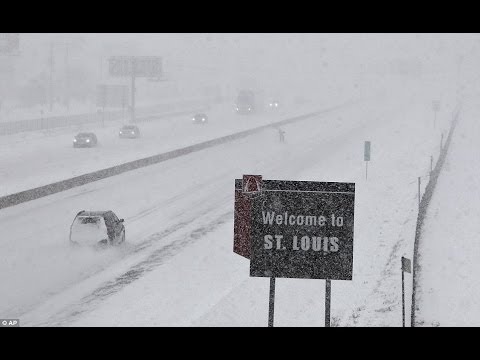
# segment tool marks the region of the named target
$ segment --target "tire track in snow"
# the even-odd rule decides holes
[[[120,291],[125,287],[156,268],[161,265],[167,260],[182,251],[184,247],[195,242],[205,235],[213,231],[231,219],[233,215],[233,211],[229,210],[206,224],[198,227],[191,231],[185,236],[181,234],[178,239],[154,251],[143,260],[130,267],[127,271],[97,288],[88,295],[80,299],[78,303],[72,305],[66,310],[59,313],[55,314],[45,321],[33,326],[64,326],[73,321],[81,315],[91,310],[100,303],[109,297]],[[166,235],[165,231],[155,234],[150,237],[149,242],[158,241],[165,238],[183,227],[179,223],[177,228]]]

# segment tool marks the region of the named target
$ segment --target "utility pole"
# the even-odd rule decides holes
[[[99,61],[100,68],[99,66],[100,72],[100,79],[102,82],[104,77],[103,74],[103,58],[104,57],[100,56],[100,63]]]
[[[69,75],[70,77],[69,70],[69,42],[65,43],[66,48],[65,51],[65,69],[66,83],[65,81],[66,87],[65,92],[66,98],[66,102],[67,110],[69,110],[70,100],[70,80]]]
[[[135,87],[136,67],[136,61],[135,57],[132,57],[131,60],[131,110],[131,124],[135,123]]]
[[[49,66],[50,70],[49,79],[49,107],[51,113],[53,109],[53,83],[54,63],[54,59],[53,55],[54,49],[54,45],[52,41],[50,44],[50,49]]]

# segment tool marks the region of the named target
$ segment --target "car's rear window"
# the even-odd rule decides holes
[[[103,218],[98,216],[92,217],[82,216],[77,218],[77,223],[82,224],[93,224],[98,226],[101,225]]]
[[[71,228],[71,240],[75,242],[87,244],[94,244],[97,242],[108,238],[108,230],[105,222],[103,217],[99,216],[78,216],[75,220]]]

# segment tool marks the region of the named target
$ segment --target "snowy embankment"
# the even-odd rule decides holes
[[[38,105],[28,108],[18,106],[18,107],[3,105],[0,109],[0,123],[14,122],[18,121],[53,117],[65,117],[74,115],[91,114],[95,113],[100,108],[93,102],[84,102],[72,101],[68,107],[66,105],[55,103],[51,111],[50,110],[49,105]],[[201,100],[198,98],[186,98],[182,100],[178,98],[170,98],[164,100],[158,99],[148,102],[136,101],[137,110],[143,111],[141,110],[157,106],[174,104],[183,101]],[[108,112],[112,111],[116,112],[120,112],[122,108],[111,108],[107,107],[104,111]]]
[[[478,275],[479,266],[480,243],[478,239],[480,232],[480,163],[477,158],[480,153],[480,124],[478,120],[480,115],[478,95],[465,99],[459,122],[456,129],[441,173],[428,210],[419,247],[419,262],[420,268],[417,281],[417,297],[416,326],[478,326],[480,322],[480,279]]]
[[[413,95],[372,101],[285,127],[287,143],[279,145],[276,132],[268,131],[231,143],[44,198],[3,210],[0,214],[0,224],[11,235],[0,243],[5,258],[0,274],[8,294],[0,304],[0,313],[20,316],[24,325],[225,325],[266,326],[268,304],[268,279],[250,278],[248,261],[232,252],[234,179],[246,173],[258,173],[269,179],[356,182],[354,281],[332,282],[332,320],[335,325],[401,325],[400,256],[412,254],[417,208],[417,177],[428,174],[431,154],[435,155],[439,144],[440,130],[447,127],[453,104],[442,109],[434,131],[430,99]],[[82,209],[111,208],[126,220],[128,247],[103,253],[73,252],[65,246],[65,235],[75,211]],[[323,325],[324,280],[277,279],[276,326]],[[363,143],[366,139],[372,141],[372,158],[367,181],[363,159]]]

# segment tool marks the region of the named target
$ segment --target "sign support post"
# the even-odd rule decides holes
[[[411,260],[406,258],[402,256],[401,260],[402,266],[401,265],[402,285],[402,326],[405,327],[405,297],[404,278],[404,272],[412,273],[411,272]]]
[[[269,303],[269,310],[268,327],[273,327],[274,325],[274,312],[275,292],[275,277],[271,276],[273,277],[270,277],[270,284]]]
[[[405,327],[405,297],[404,280],[404,276],[403,265],[402,267],[402,272],[401,270],[402,278],[402,326]],[[402,259],[403,261],[403,256]]]
[[[118,76],[127,78],[130,77],[131,81],[131,116],[130,120],[132,124],[136,122],[135,115],[135,83],[137,77],[156,78],[160,79],[162,76],[162,58],[157,56],[114,56],[109,59],[109,71],[111,76]]]
[[[330,313],[331,295],[331,281],[330,279],[326,279],[325,298],[325,327],[330,327]]]

